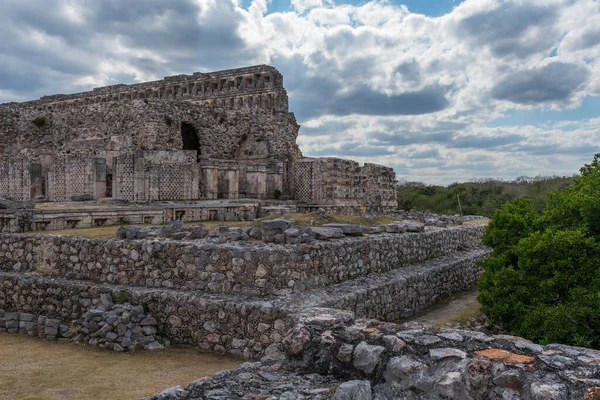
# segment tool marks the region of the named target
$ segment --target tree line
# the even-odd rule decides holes
[[[576,176],[565,177],[557,176],[540,176],[532,177],[522,176],[512,181],[507,181],[490,178],[481,178],[461,183],[454,183],[448,186],[430,185],[420,182],[413,182],[401,181],[397,188],[399,209],[408,210],[428,211],[448,215],[460,214],[462,209],[462,215],[480,215],[491,217],[495,211],[507,202],[520,198],[526,198],[531,199],[534,210],[541,211],[546,205],[546,194],[552,191],[556,191],[567,187],[573,184]]]

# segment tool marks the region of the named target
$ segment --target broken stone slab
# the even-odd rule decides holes
[[[362,380],[354,380],[345,382],[338,386],[338,387],[333,395],[330,399],[333,400],[371,400],[372,398],[371,385],[370,381]]]
[[[365,226],[358,224],[347,224],[334,223],[330,224],[326,224],[322,227],[331,228],[337,228],[342,230],[345,235],[354,236],[360,236],[367,232],[367,228]]]
[[[182,386],[177,385],[177,386],[166,389],[159,393],[152,396],[152,400],[182,400],[188,398],[189,392],[181,387]]]
[[[285,236],[287,237],[296,238],[300,236],[302,232],[299,229],[295,228],[289,228],[284,231]]]
[[[436,349],[430,349],[429,353],[430,357],[434,360],[439,360],[447,358],[455,357],[463,360],[466,356],[465,352],[455,348],[438,348]]]
[[[315,238],[319,240],[327,240],[339,238],[343,238],[344,236],[342,229],[336,228],[314,227],[309,229],[315,234]]]
[[[401,225],[405,230],[407,232],[415,232],[413,233],[423,232],[425,227],[425,224],[417,222],[408,222],[404,221]]]
[[[284,219],[278,218],[276,219],[261,221],[261,227],[266,230],[271,230],[275,229],[279,230],[284,231],[288,229],[293,225],[292,221]]]
[[[208,236],[208,229],[202,225],[196,225],[188,228],[190,233],[188,237],[188,239],[202,239]]]
[[[425,225],[428,226],[434,226],[439,227],[446,228],[448,224],[448,221],[446,220],[438,219],[435,218],[431,219],[426,219],[425,221]]]
[[[445,398],[454,399],[466,399],[471,398],[467,391],[460,372],[447,372],[442,378],[435,386],[439,394]]]
[[[563,399],[567,399],[567,387],[563,384],[558,384],[550,382],[533,382],[531,386],[531,391],[533,398],[538,399],[556,400]]]
[[[246,227],[248,228],[243,228],[243,232],[244,232],[250,237],[248,238],[257,239],[261,239],[262,237],[262,231],[259,229],[255,227]]]
[[[178,232],[180,232],[184,230],[184,225],[183,221],[179,220],[178,220],[170,222],[167,226],[166,226],[160,229],[158,233],[159,237],[169,237]]]
[[[378,225],[377,226],[367,227],[368,231],[367,233],[373,234],[377,234],[385,232],[385,230],[384,226]]]
[[[393,224],[382,225],[383,231],[387,233],[403,233],[406,231],[406,227],[401,224],[395,223],[391,223]]]
[[[144,350],[151,351],[163,350],[165,348],[161,344],[156,341],[154,341],[144,346]]]
[[[354,351],[354,357],[353,366],[357,369],[367,374],[371,374],[375,369],[379,363],[381,354],[386,350],[383,346],[370,345],[363,341],[357,345]]]
[[[427,365],[418,360],[417,360],[410,356],[401,356],[399,357],[394,357],[389,360],[384,371],[383,376],[386,382],[400,385],[405,388],[411,387],[424,376],[428,368]]]
[[[35,208],[35,204],[31,201],[16,201],[4,198],[0,198],[0,209],[33,209]]]

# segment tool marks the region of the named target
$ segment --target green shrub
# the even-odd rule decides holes
[[[493,249],[492,255],[482,262],[484,272],[479,282],[479,299],[483,311],[492,322],[501,323],[513,333],[541,343],[555,342],[600,348],[600,254],[598,216],[600,212],[600,166],[597,154],[593,163],[581,169],[582,176],[576,179],[573,186],[549,194],[547,204],[541,215],[536,212],[531,201],[522,199],[506,204],[495,212],[482,239],[484,243]]]
[[[129,293],[127,289],[123,288],[119,290],[116,296],[116,303],[119,304],[124,304],[129,302]]]
[[[524,238],[535,231],[538,225],[539,217],[533,207],[532,200],[521,198],[506,204],[495,212],[487,227],[482,239],[483,243],[488,246],[499,252],[506,250],[518,243],[520,239]]]
[[[47,122],[46,117],[42,116],[38,116],[33,119],[32,122],[36,127],[41,128],[47,125]]]

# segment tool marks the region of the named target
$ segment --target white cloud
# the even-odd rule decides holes
[[[298,13],[302,14],[309,10],[314,8],[323,7],[326,5],[330,6],[334,4],[332,0],[290,0],[293,7]]]
[[[241,9],[239,0],[131,0],[127,2],[78,2],[70,0],[5,0],[7,12],[0,15],[0,34],[4,39],[0,47],[0,101],[23,100],[46,94],[78,90],[109,83],[154,79],[171,74],[220,69],[259,63],[272,63],[283,72],[291,109],[303,126],[298,141],[306,155],[334,155],[394,165],[402,178],[445,183],[483,175],[513,178],[517,176],[575,172],[592,154],[600,138],[600,125],[592,119],[544,125],[538,124],[489,128],[488,123],[512,110],[561,110],[577,108],[586,96],[600,95],[600,12],[596,0],[465,0],[450,13],[437,18],[411,13],[406,7],[384,0],[367,1],[359,5],[336,4],[329,0],[292,0],[293,10],[269,14],[270,0],[252,0],[248,10]]]

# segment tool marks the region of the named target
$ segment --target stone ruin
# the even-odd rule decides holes
[[[541,346],[516,337],[452,328],[437,329],[399,322],[449,296],[473,286],[482,272],[478,261],[490,254],[480,240],[484,225],[447,226],[391,224],[367,231],[344,225],[327,229],[340,231],[341,238],[288,243],[288,221],[278,220],[262,225],[263,241],[228,241],[167,237],[176,235],[181,227],[162,227],[173,231],[131,239],[94,239],[53,235],[0,234],[0,332],[42,337],[48,340],[77,341],[117,351],[154,350],[171,343],[193,345],[205,350],[261,360],[244,364],[234,371],[225,371],[192,382],[187,388],[175,387],[153,396],[151,400],[236,399],[281,399],[442,400],[485,399],[528,400],[597,399],[600,392],[600,351],[560,345]],[[204,236],[209,232],[192,229],[186,234]],[[286,243],[274,243],[283,230]],[[273,243],[263,240],[272,235]]]
[[[288,99],[281,74],[272,66],[260,65],[245,68],[167,77],[162,80],[128,85],[115,85],[75,94],[46,96],[36,101],[0,104],[0,197],[18,201],[42,201],[57,202],[106,199],[116,201],[141,202],[219,200],[236,201],[243,199],[292,201],[300,211],[313,211],[322,208],[338,213],[366,210],[382,213],[396,209],[395,174],[391,168],[372,164],[361,166],[353,161],[334,158],[305,158],[296,144],[299,127],[292,112],[288,112]]]

